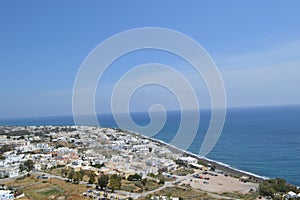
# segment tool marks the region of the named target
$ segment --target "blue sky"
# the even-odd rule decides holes
[[[129,29],[148,26],[169,28],[182,32],[199,42],[209,53],[219,68],[224,80],[229,106],[288,105],[300,103],[300,50],[299,1],[208,1],[29,1],[4,1],[0,1],[0,89],[1,93],[0,110],[0,118],[10,118],[32,116],[67,115],[72,113],[72,90],[77,71],[85,58],[92,49],[102,41],[115,34]],[[145,62],[158,61],[172,65],[188,75],[190,72],[182,61],[169,55],[153,51],[139,53],[117,61],[100,84],[97,94],[97,111],[107,113],[109,104],[109,88],[125,70]],[[154,98],[144,98],[156,88],[144,88],[142,98],[136,96],[132,106],[134,110],[142,110],[157,100],[168,102],[170,109],[174,109],[177,103],[169,103],[173,97],[166,97],[166,93],[157,88],[157,94],[161,94]],[[209,106],[209,100],[201,100],[203,108]],[[201,81],[197,80],[192,83],[197,86]],[[201,99],[202,89],[199,89],[199,96]],[[126,67],[120,70],[120,65]]]

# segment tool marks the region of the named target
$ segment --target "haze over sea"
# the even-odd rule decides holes
[[[272,107],[232,108],[228,109],[224,128],[222,134],[213,150],[208,154],[208,158],[230,165],[232,167],[253,173],[258,175],[272,178],[277,177],[281,177],[286,179],[291,183],[300,186],[300,106],[275,106]],[[12,119],[0,119],[0,125],[20,126],[39,125],[74,125],[72,116],[66,116],[64,117],[51,117]],[[165,126],[155,137],[166,142],[170,141],[177,131],[180,121],[180,112],[174,111],[168,113],[168,117]],[[194,143],[190,146],[189,151],[193,153],[197,154],[202,143],[202,139],[206,132],[210,118],[210,112],[207,110],[201,111],[200,127]],[[106,114],[97,116],[102,127],[117,127],[112,115]],[[136,123],[140,125],[145,125],[151,121],[147,113],[133,113],[132,116]],[[192,118],[189,122],[193,123]]]

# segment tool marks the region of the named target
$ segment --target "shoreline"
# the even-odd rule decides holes
[[[237,177],[246,176],[251,177],[252,180],[257,181],[255,180],[260,181],[269,179],[268,177],[259,175],[249,172],[235,168],[225,163],[224,163],[201,156],[185,150],[183,150],[175,146],[158,139],[148,137],[136,132],[125,130],[119,129],[129,134],[132,134],[145,139],[149,139],[150,141],[158,143],[168,148],[170,151],[178,153],[195,158],[203,162],[216,166],[216,168],[223,171],[228,175],[235,177]]]
[[[210,159],[206,157],[201,156],[185,150],[183,150],[175,146],[161,140],[149,137],[133,131],[129,130],[124,130],[117,127],[105,127],[91,126],[87,126],[67,125],[68,126],[63,125],[59,126],[53,125],[43,125],[41,126],[35,126],[38,127],[45,127],[49,126],[56,127],[89,127],[104,128],[113,129],[142,138],[146,139],[164,146],[172,152],[195,158],[205,163],[216,166],[216,168],[223,171],[228,175],[235,177],[237,177],[246,176],[251,177],[252,180],[257,181],[255,180],[260,181],[265,180],[270,178],[263,176],[259,175],[249,172],[232,167],[228,164],[220,162],[219,161]],[[1,127],[31,127],[29,126],[13,126],[7,125],[9,126],[0,126]]]

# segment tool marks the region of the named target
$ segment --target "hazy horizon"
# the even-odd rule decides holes
[[[239,110],[258,109],[279,108],[296,107],[300,107],[300,104],[295,104],[291,105],[270,105],[262,106],[264,105],[256,106],[250,106],[232,107],[226,107],[227,111],[234,110]],[[4,118],[0,118],[0,120],[14,120],[23,119],[42,118],[47,118],[66,117],[73,117],[73,114],[71,113],[69,114],[58,115],[54,115],[28,116],[20,117]],[[144,110],[146,111],[137,111],[131,112],[131,114],[148,113],[148,110]],[[96,113],[97,116],[102,115],[112,115],[112,113],[111,112],[101,113],[100,112]],[[210,108],[202,108],[198,111],[201,112],[209,112],[210,114]],[[181,110],[179,109],[177,110],[167,110],[167,112],[180,112]],[[122,115],[127,113],[114,113],[118,115],[118,114]],[[153,111],[156,112],[164,112],[162,111]],[[94,114],[89,114],[91,115],[86,115],[89,116]],[[188,110],[186,111],[190,111],[192,110]]]

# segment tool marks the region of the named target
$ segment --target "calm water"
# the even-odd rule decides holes
[[[217,144],[207,157],[230,165],[235,168],[254,173],[258,175],[270,177],[281,177],[286,178],[289,182],[300,186],[300,106],[286,106],[282,107],[269,107],[229,109],[227,112],[226,122],[221,136]],[[74,125],[73,118],[69,117],[55,117],[0,120],[0,125],[15,125]],[[169,112],[167,121],[164,128],[154,137],[163,140],[167,142],[171,140],[178,128],[180,120],[180,112]],[[197,136],[192,145],[190,146],[189,151],[197,154],[202,143],[202,139],[206,132],[210,117],[209,111],[201,111],[201,119]],[[117,127],[111,115],[100,115],[99,119],[101,126],[108,127]],[[142,125],[148,124],[150,120],[147,113],[136,113],[132,115],[137,124]],[[189,121],[193,124],[193,118]]]

